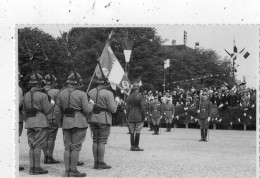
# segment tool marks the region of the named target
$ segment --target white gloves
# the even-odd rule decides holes
[[[197,113],[200,113],[200,110],[197,110]]]
[[[207,120],[210,121],[210,117],[209,116]]]
[[[246,113],[242,114],[245,116],[246,116]]]

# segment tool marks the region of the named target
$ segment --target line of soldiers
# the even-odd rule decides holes
[[[155,135],[159,135],[159,125],[162,118],[165,120],[167,129],[166,131],[171,131],[172,121],[177,124],[180,120],[186,124],[193,121],[194,122],[198,120],[198,124],[204,128],[208,129],[208,122],[211,121],[214,123],[221,122],[227,125],[230,124],[236,124],[240,123],[249,124],[252,122],[255,122],[256,106],[256,97],[255,92],[252,92],[250,97],[247,93],[240,94],[236,93],[232,90],[224,90],[220,93],[216,91],[214,92],[210,92],[206,90],[201,90],[197,93],[195,89],[193,92],[185,92],[181,89],[177,92],[176,90],[172,92],[172,95],[167,91],[163,97],[158,93],[152,94],[152,92],[147,93],[147,92],[142,93],[146,99],[145,104],[147,121],[151,131],[153,130]],[[207,130],[204,130],[203,134],[201,134],[204,141],[207,134]],[[208,120],[205,127],[203,120]]]
[[[82,165],[85,163],[78,161],[79,154],[86,136],[86,131],[90,124],[90,126],[93,136],[93,143],[92,147],[94,160],[94,169],[110,169],[111,167],[104,162],[105,146],[110,133],[110,127],[112,123],[112,118],[111,113],[115,113],[118,105],[118,100],[115,99],[113,93],[107,89],[104,78],[98,78],[99,87],[91,89],[88,93],[81,91],[80,81],[82,80],[80,74],[72,72],[68,77],[66,82],[67,86],[61,90],[56,89],[53,87],[56,79],[55,76],[46,75],[44,80],[41,75],[37,73],[32,75],[29,82],[31,88],[24,96],[21,88],[19,86],[19,137],[22,133],[23,125],[25,121],[25,129],[27,129],[27,133],[29,148],[29,161],[30,165],[29,174],[34,175],[43,174],[47,174],[48,170],[43,169],[40,165],[41,151],[43,151],[44,157],[44,164],[56,164],[60,162],[53,158],[53,154],[57,133],[59,128],[62,128],[64,144],[64,157],[65,171],[62,177],[85,177],[86,173],[82,173],[77,170],[77,165]],[[42,81],[44,81],[45,86],[41,87]],[[24,170],[24,167],[19,167],[19,170]]]

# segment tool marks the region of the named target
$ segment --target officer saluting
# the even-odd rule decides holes
[[[43,146],[44,160],[44,164],[55,164],[60,162],[56,160],[53,158],[53,154],[55,143],[56,137],[58,130],[58,124],[55,117],[53,110],[51,110],[53,111],[49,114],[47,116],[49,123],[47,140],[44,142]],[[54,85],[56,80],[57,80],[55,76],[51,74],[47,74],[45,77],[44,84],[45,84],[44,89],[49,97],[56,102],[57,102],[57,98],[59,93],[59,90],[58,89],[54,89],[53,86]]]
[[[129,96],[127,100],[126,113],[127,118],[129,122],[130,131],[131,135],[130,136],[131,146],[130,151],[143,151],[143,149],[140,149],[139,146],[140,133],[142,128],[143,128],[143,124],[145,119],[145,106],[144,102],[145,98],[140,94],[138,93],[139,91],[139,85],[138,83],[134,83],[133,85],[132,92]]]
[[[105,146],[107,143],[108,138],[110,134],[110,131],[112,123],[112,117],[111,113],[115,113],[117,108],[117,104],[115,101],[113,93],[107,89],[106,82],[107,78],[104,78],[100,75],[98,78],[97,83],[99,83],[99,86],[90,90],[88,94],[91,99],[95,102],[95,105],[92,113],[89,119],[90,126],[93,133],[93,145],[92,147],[94,159],[95,160],[94,165],[94,169],[110,169],[111,167],[104,162]]]
[[[48,120],[46,115],[52,111],[54,102],[49,103],[47,94],[41,92],[40,86],[42,81],[42,76],[36,73],[31,76],[29,83],[32,87],[29,92],[26,93],[24,97],[23,109],[23,113],[26,115],[25,126],[27,130],[28,141],[30,149],[29,152],[30,168],[29,173],[33,175],[42,174],[46,174],[49,172],[40,167],[40,163],[41,151],[43,144],[47,138],[48,130]]]
[[[203,92],[201,98],[200,97],[200,102],[198,106],[198,111],[199,115],[198,117],[199,121],[198,121],[200,126],[201,132],[201,140],[199,141],[203,141],[207,142],[207,130],[209,126],[210,114],[210,106],[211,104],[207,97],[207,93],[205,92]]]
[[[57,102],[55,108],[55,114],[58,120],[59,124],[62,125],[65,149],[64,154],[65,172],[64,177],[84,177],[87,175],[84,173],[80,173],[77,169],[77,165],[79,157],[79,152],[81,149],[86,136],[86,130],[88,126],[86,118],[86,114],[90,113],[93,108],[93,102],[89,102],[86,94],[82,91],[81,91],[79,86],[81,79],[80,74],[72,72],[69,76],[66,82],[69,85],[59,93]]]

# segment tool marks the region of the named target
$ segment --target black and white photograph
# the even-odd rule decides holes
[[[122,25],[96,26],[65,24],[33,25],[16,25],[17,90],[19,95],[19,114],[16,118],[17,135],[15,139],[17,155],[15,168],[19,177],[182,177],[236,177],[256,177],[257,145],[257,98],[259,67],[259,25],[253,25]]]

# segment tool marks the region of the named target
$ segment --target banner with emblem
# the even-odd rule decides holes
[[[109,82],[113,84],[116,84],[125,94],[129,95],[131,88],[131,84],[121,65],[114,54],[108,42],[107,42],[104,48],[100,58],[100,63],[104,74],[108,79]],[[97,65],[95,72],[97,76],[100,76],[101,74],[99,67]]]

